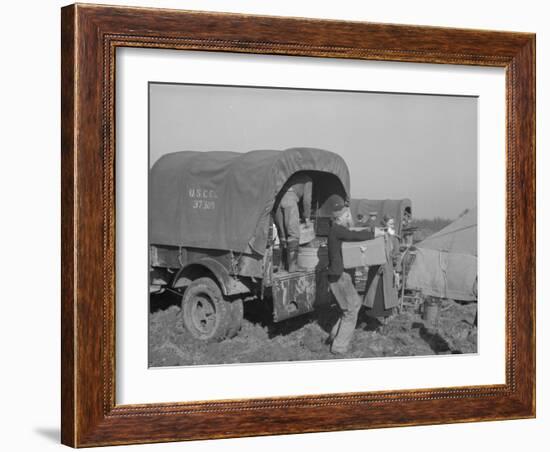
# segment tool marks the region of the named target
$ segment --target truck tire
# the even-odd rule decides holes
[[[207,341],[219,341],[236,335],[240,328],[243,315],[242,300],[232,301],[225,299],[217,283],[209,277],[204,277],[194,280],[185,291],[181,301],[183,324],[195,339]]]

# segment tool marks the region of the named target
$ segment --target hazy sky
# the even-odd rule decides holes
[[[206,151],[219,150],[243,152],[258,149],[285,149],[291,147],[317,147],[339,153],[348,164],[351,178],[351,194],[353,198],[411,198],[414,216],[418,218],[445,217],[454,218],[465,209],[476,206],[477,192],[477,98],[467,97],[257,88],[187,85],[150,84],[150,160],[151,166],[163,154],[184,150]]]

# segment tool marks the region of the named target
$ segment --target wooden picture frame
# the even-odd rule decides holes
[[[75,4],[62,9],[62,352],[62,443],[76,447],[219,438],[522,418],[535,417],[535,38],[534,34],[288,18]],[[291,397],[136,405],[115,405],[115,150],[114,117],[115,50],[119,47],[138,47],[375,60],[502,67],[506,70],[506,383],[501,385],[336,394]]]

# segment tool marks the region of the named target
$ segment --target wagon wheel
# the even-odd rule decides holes
[[[185,291],[182,300],[183,321],[184,325],[194,338],[202,340],[220,340],[236,335],[240,328],[243,315],[242,300],[229,301],[225,298],[216,282],[210,278],[204,277],[192,282]]]

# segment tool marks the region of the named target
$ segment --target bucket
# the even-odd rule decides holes
[[[422,318],[428,325],[435,326],[438,324],[439,320],[440,308],[440,304],[438,300],[434,298],[430,297],[424,301]]]
[[[299,267],[307,269],[323,268],[328,266],[328,251],[326,247],[300,247],[299,250],[297,262]]]

